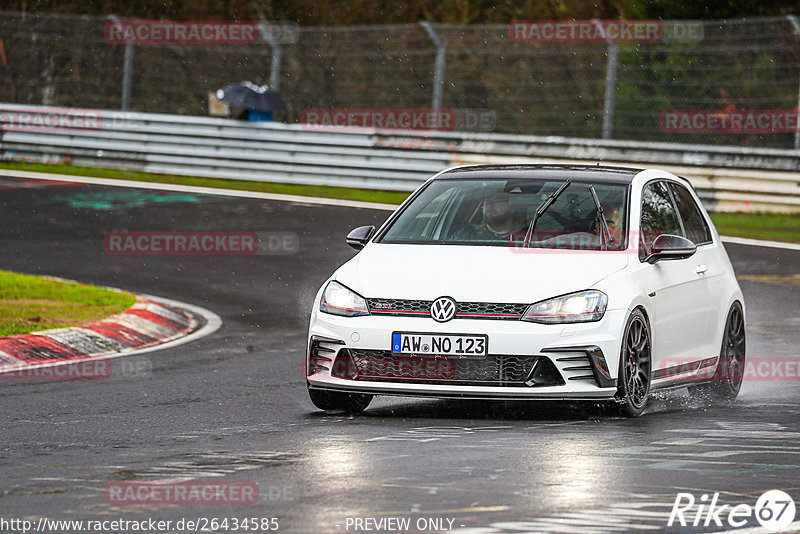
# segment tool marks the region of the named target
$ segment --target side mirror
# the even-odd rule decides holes
[[[645,259],[648,263],[653,264],[661,260],[669,260],[684,259],[693,255],[696,251],[696,245],[691,241],[683,237],[669,234],[663,234],[656,237],[652,245],[650,254]]]
[[[374,234],[376,230],[374,226],[364,226],[353,229],[346,237],[347,244],[357,250],[362,250],[367,243]]]

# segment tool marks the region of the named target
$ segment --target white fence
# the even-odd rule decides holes
[[[70,163],[74,165],[136,170],[145,172],[231,179],[410,191],[435,172],[452,165],[471,163],[595,163],[664,168],[691,180],[711,211],[769,211],[800,212],[800,151],[544,137],[447,132],[355,130],[339,128],[327,131],[312,126],[275,123],[250,123],[234,120],[187,116],[0,104],[0,154],[4,160]]]

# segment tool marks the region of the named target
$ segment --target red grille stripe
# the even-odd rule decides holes
[[[498,314],[476,313],[456,313],[456,316],[470,316],[493,317],[513,317],[518,318],[522,316],[519,314]]]

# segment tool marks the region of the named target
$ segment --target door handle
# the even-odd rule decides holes
[[[707,265],[703,264],[699,264],[695,269],[696,273],[699,275],[701,275],[705,274],[708,269]]]

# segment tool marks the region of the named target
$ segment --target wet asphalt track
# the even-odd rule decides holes
[[[676,492],[720,493],[720,503],[753,503],[764,490],[782,487],[800,503],[800,384],[797,379],[746,383],[738,403],[719,407],[689,400],[681,390],[655,401],[644,418],[621,419],[605,408],[557,403],[537,404],[378,398],[363,416],[351,418],[321,414],[308,402],[301,370],[308,313],[314,292],[331,271],[354,253],[342,239],[352,226],[381,223],[389,212],[91,186],[19,187],[25,183],[3,178],[0,184],[0,269],[48,274],[163,296],[203,306],[219,314],[225,323],[216,333],[192,344],[133,357],[135,372],[116,371],[108,380],[0,382],[0,518],[101,519],[277,517],[283,532],[364,532],[348,526],[348,517],[410,517],[413,533],[417,519],[452,518],[454,529],[475,532],[664,531]],[[728,245],[739,278],[748,304],[748,356],[791,357],[800,342],[800,286],[782,277],[800,273],[800,252]],[[299,236],[299,252],[284,256],[117,256],[103,251],[104,233],[128,230],[242,230],[294,232]],[[259,486],[259,504],[249,506],[123,506],[104,503],[104,484],[129,480],[255,481]]]

